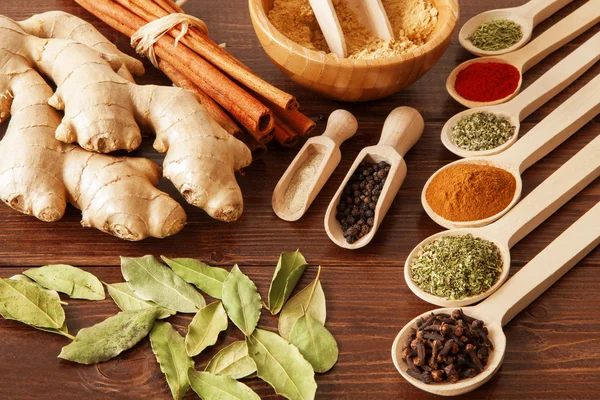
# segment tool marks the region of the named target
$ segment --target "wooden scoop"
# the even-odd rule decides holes
[[[426,301],[444,307],[458,307],[473,304],[486,298],[499,288],[508,277],[510,266],[510,249],[575,195],[593,181],[600,175],[600,136],[598,136],[537,187],[502,218],[488,226],[473,228],[459,228],[441,232],[433,235],[423,241],[411,252],[406,261],[404,269],[404,275],[408,286],[417,296]],[[456,236],[470,234],[495,243],[499,250],[503,261],[503,270],[496,283],[487,291],[478,295],[458,300],[451,300],[433,295],[424,291],[414,283],[411,277],[412,260],[421,250],[424,245],[443,236],[452,235]]]
[[[345,38],[335,9],[331,0],[309,0],[315,16],[331,52],[342,58],[346,58],[348,53]],[[369,28],[372,33],[377,37],[384,40],[389,40],[393,38],[393,31],[389,19],[383,6],[381,0],[348,0],[347,5],[354,10],[357,17],[362,24]]]
[[[394,340],[392,348],[392,357],[395,367],[406,380],[418,388],[437,395],[450,396],[464,394],[477,388],[489,380],[502,365],[506,349],[506,339],[502,328],[534,300],[543,293],[598,245],[600,244],[600,203],[598,203],[528,263],[494,294],[476,306],[463,308],[464,314],[484,321],[489,331],[488,336],[494,346],[484,370],[473,378],[461,380],[455,383],[438,383],[426,384],[406,374],[408,366],[401,356],[402,348],[410,328],[416,327],[417,319],[435,313],[451,313],[454,308],[444,308],[426,312],[406,324]]]
[[[329,117],[325,132],[321,136],[309,138],[280,179],[274,190],[272,198],[272,207],[279,218],[288,221],[296,221],[302,217],[333,172],[341,160],[341,153],[339,147],[343,142],[354,135],[358,125],[354,116],[349,112],[342,110],[336,110]],[[315,174],[305,188],[306,194],[303,198],[302,204],[298,207],[290,208],[286,202],[286,193],[296,173],[305,163],[309,158],[322,154],[322,159]],[[301,192],[295,195],[301,196]]]
[[[413,145],[419,140],[424,128],[424,120],[417,110],[409,107],[398,107],[386,118],[379,143],[377,145],[364,148],[357,157],[328,207],[325,217],[325,229],[330,239],[339,246],[350,249],[356,249],[367,245],[372,239],[386,214],[406,175],[407,168],[403,157]],[[351,244],[347,243],[343,235],[342,227],[336,219],[337,206],[340,200],[344,188],[358,166],[363,161],[377,163],[384,161],[390,164],[390,169],[376,205],[374,219],[374,224],[368,234]]]
[[[459,42],[466,50],[478,56],[488,56],[505,54],[519,49],[529,41],[532,35],[533,30],[537,25],[574,0],[532,0],[518,7],[490,10],[479,14],[473,17],[464,24],[459,33]],[[515,44],[505,49],[494,51],[487,51],[478,48],[468,39],[475,30],[481,25],[489,21],[503,19],[518,23],[522,29],[522,38]]]
[[[463,62],[452,71],[446,82],[446,88],[449,94],[457,101],[466,107],[473,108],[503,103],[511,99],[519,92],[522,82],[522,74],[538,63],[547,56],[596,24],[600,19],[600,1],[591,0],[547,30],[524,47],[514,52],[499,56],[478,58]],[[487,63],[490,62],[506,63],[516,67],[521,75],[516,90],[504,98],[489,102],[472,101],[464,98],[456,92],[455,87],[456,78],[459,72],[474,63]]]
[[[522,183],[521,174],[529,167],[542,158],[600,113],[600,75],[598,75],[545,118],[519,140],[510,148],[502,153],[486,157],[467,158],[450,163],[433,174],[426,183],[422,192],[421,200],[426,213],[438,224],[447,228],[475,227],[488,225],[502,216],[516,204],[520,197],[522,189]],[[434,211],[427,202],[426,193],[430,184],[436,175],[444,170],[461,163],[492,165],[510,172],[515,178],[517,185],[514,196],[510,204],[503,210],[497,214],[484,219],[472,221],[452,221],[445,218]],[[599,162],[597,157],[595,162]]]
[[[511,100],[503,104],[466,110],[455,115],[442,127],[441,138],[442,142],[448,150],[459,156],[464,157],[486,156],[502,152],[514,144],[518,140],[520,122],[572,83],[600,59],[600,31],[553,67],[523,91]],[[493,149],[482,151],[475,151],[467,150],[456,145],[451,138],[454,126],[464,117],[477,112],[493,113],[508,119],[515,128],[515,133],[507,142]]]

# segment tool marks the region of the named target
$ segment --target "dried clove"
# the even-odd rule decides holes
[[[410,329],[402,350],[402,358],[406,360],[408,367],[407,373],[414,378],[426,383],[456,382],[461,379],[471,378],[484,370],[493,347],[488,337],[488,332],[483,321],[465,315],[462,310],[458,309],[453,311],[451,315],[445,314],[434,314],[418,320],[416,329]]]

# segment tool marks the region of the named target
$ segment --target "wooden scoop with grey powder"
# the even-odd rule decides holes
[[[272,207],[278,217],[287,221],[296,221],[302,217],[333,172],[341,160],[341,153],[339,147],[343,142],[354,135],[358,125],[354,116],[349,112],[342,110],[336,110],[330,115],[325,132],[321,136],[310,138],[301,149],[281,178],[275,188],[272,199]]]

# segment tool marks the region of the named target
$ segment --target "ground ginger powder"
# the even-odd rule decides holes
[[[373,59],[389,57],[402,54],[424,44],[436,25],[438,12],[429,0],[382,0],[383,5],[388,15],[394,34],[394,39],[387,41],[376,38],[367,27],[361,24],[354,10],[348,7],[346,0],[332,0],[345,37],[349,59]],[[274,5],[268,16],[274,26],[289,39],[307,48],[322,52],[329,53],[328,47],[308,0],[275,0]]]

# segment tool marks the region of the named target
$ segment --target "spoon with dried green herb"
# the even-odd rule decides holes
[[[514,144],[518,138],[520,122],[564,89],[579,77],[600,59],[600,54],[597,50],[600,46],[600,33],[598,33],[554,66],[528,87],[510,101],[502,104],[465,110],[452,117],[444,126],[441,133],[441,140],[445,147],[453,153],[463,157],[484,156],[500,153]]]
[[[484,56],[504,54],[518,49],[524,45],[530,40],[534,27],[573,0],[533,0],[521,6],[510,8],[489,10],[475,16],[464,24],[459,34],[459,41],[464,48],[475,55]]]
[[[438,395],[459,395],[472,391],[487,382],[501,366],[506,351],[506,337],[503,331],[504,326],[573,267],[600,243],[600,202],[587,212],[513,276],[504,286],[478,305],[461,309],[445,308],[429,311],[413,319],[399,332],[392,346],[392,357],[395,367],[408,382],[422,390]]]

